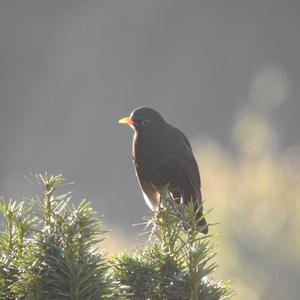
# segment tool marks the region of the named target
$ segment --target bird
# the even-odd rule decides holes
[[[203,215],[203,210],[200,175],[197,163],[190,143],[185,135],[182,131],[168,123],[161,114],[152,108],[148,107],[139,107],[131,112],[130,116],[120,119],[119,123],[125,125],[129,125],[134,131],[132,146],[132,158],[137,178],[145,201],[151,210],[158,212],[160,209],[160,198],[163,191],[166,187],[174,200],[180,204],[187,205],[189,201],[193,201],[196,213],[199,221],[198,226],[203,234],[208,234],[208,226]]]

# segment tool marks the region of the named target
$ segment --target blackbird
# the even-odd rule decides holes
[[[193,154],[191,146],[186,136],[180,130],[166,122],[162,115],[153,109],[148,107],[139,107],[132,112],[130,116],[119,120],[119,124],[125,124],[129,125],[133,128],[134,132],[132,151],[133,160],[137,177],[145,200],[149,207],[154,211],[158,211],[160,207],[160,194],[166,186],[171,194],[173,199],[181,204],[185,204],[189,201],[194,201],[198,219],[201,219],[199,225],[202,233],[207,234],[208,230],[207,224],[203,216],[200,175],[197,163]]]

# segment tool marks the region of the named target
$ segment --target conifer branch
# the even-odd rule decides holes
[[[180,206],[173,201],[166,192],[162,198],[162,206],[159,214],[148,221],[155,227],[154,242],[149,242],[142,248],[136,250],[132,255],[121,253],[109,261],[99,247],[106,231],[102,227],[102,223],[96,216],[88,201],[84,199],[77,207],[70,206],[71,195],[69,191],[59,193],[60,188],[67,183],[61,175],[51,176],[46,174],[33,177],[40,186],[41,194],[34,197],[29,201],[0,200],[0,215],[5,222],[0,231],[0,300],[7,300],[98,300],[102,299],[165,300],[226,300],[231,298],[232,290],[227,284],[213,280],[208,277],[215,269],[216,265],[213,261],[215,254],[214,246],[210,242],[211,237],[202,235],[192,202],[187,206]]]

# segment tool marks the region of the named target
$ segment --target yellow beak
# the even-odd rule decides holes
[[[134,123],[134,122],[131,118],[127,117],[121,119],[117,122],[120,124],[133,125]]]

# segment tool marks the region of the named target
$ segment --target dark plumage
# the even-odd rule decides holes
[[[172,194],[174,200],[184,204],[191,200],[198,204],[200,208],[198,214],[202,217],[202,204],[200,176],[196,160],[193,154],[191,146],[187,138],[180,130],[166,122],[162,116],[156,110],[146,107],[141,107],[134,110],[128,118],[121,119],[118,123],[130,125],[134,129],[133,146],[132,155],[137,177],[146,202],[151,209],[155,211],[159,209],[161,190],[168,185],[169,190]],[[200,224],[203,233],[207,234],[208,228],[205,219],[203,218]]]

